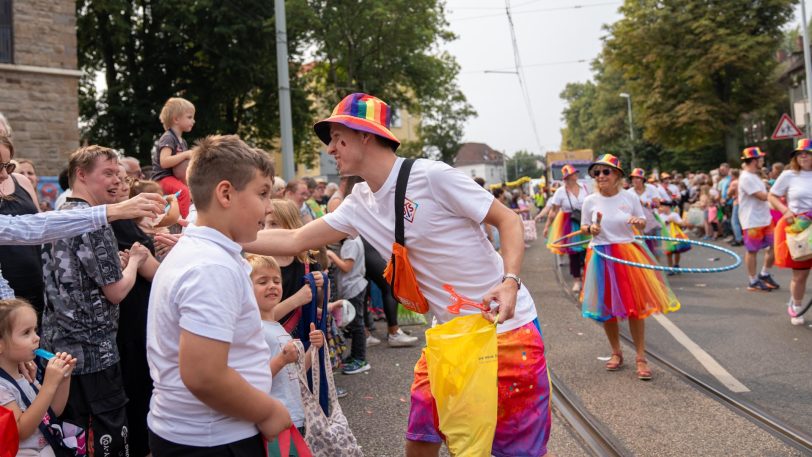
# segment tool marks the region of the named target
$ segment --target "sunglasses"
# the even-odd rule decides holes
[[[590,173],[593,178],[597,178],[598,177],[602,174],[605,176],[609,176],[612,172],[612,170],[607,168],[606,168],[599,170],[595,170]]]
[[[12,162],[9,162],[5,163],[0,163],[0,169],[1,169],[5,168],[6,172],[10,175],[16,168],[16,163]]]

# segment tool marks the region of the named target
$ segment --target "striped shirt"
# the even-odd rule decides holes
[[[96,230],[107,225],[106,205],[101,205],[88,208],[66,211],[54,211],[42,213],[14,216],[6,215],[0,215],[0,245],[36,245],[53,241],[58,239],[75,236],[83,233]],[[0,271],[0,299],[14,298],[15,295]]]

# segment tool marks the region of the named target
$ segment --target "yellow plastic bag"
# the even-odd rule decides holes
[[[440,430],[446,438],[446,443],[453,457],[490,457],[496,427],[498,394],[497,379],[497,342],[496,325],[489,322],[480,315],[476,314],[457,318],[426,331],[426,358],[431,392],[436,402]]]

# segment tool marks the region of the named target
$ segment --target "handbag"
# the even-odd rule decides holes
[[[576,209],[573,205],[570,198],[569,191],[565,188],[565,193],[569,202],[571,210],[570,214],[571,220],[575,220],[579,224],[581,223],[582,215],[582,209]],[[584,186],[584,190],[586,193],[586,189]]]
[[[812,224],[799,233],[786,233],[786,241],[789,252],[792,259],[799,262],[812,259],[812,245],[810,245],[810,239],[812,236]]]
[[[314,457],[295,425],[291,425],[288,429],[279,434],[275,440],[268,442],[268,457]]]
[[[524,240],[526,242],[531,241],[535,241],[537,238],[537,234],[536,225],[535,221],[531,220],[523,220]]]
[[[421,314],[427,313],[429,308],[428,302],[421,292],[413,269],[409,261],[404,232],[404,217],[406,217],[405,194],[411,168],[415,159],[405,159],[402,164],[397,178],[395,194],[395,241],[392,247],[392,254],[384,272],[384,276],[390,285],[390,290],[394,299],[408,309]],[[409,211],[413,212],[415,208],[411,207]]]
[[[86,456],[87,449],[86,444],[86,437],[84,429],[76,425],[58,420],[57,416],[53,410],[49,406],[46,414],[38,426],[39,429],[57,457],[82,457]],[[26,408],[30,407],[31,403],[26,394],[15,380],[4,370],[0,367],[0,377],[14,385],[19,391]],[[39,392],[38,388],[32,383],[29,384],[37,395]]]
[[[363,453],[355,438],[343,413],[337,397],[330,360],[319,351],[311,351],[313,389],[309,389],[304,362],[305,352],[302,343],[294,340],[299,351],[298,374],[307,431],[305,441],[309,447],[314,457],[363,457]],[[318,402],[320,391],[321,368],[322,362],[327,372],[326,381],[331,413],[327,417]]]

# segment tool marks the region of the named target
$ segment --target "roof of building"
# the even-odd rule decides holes
[[[501,152],[496,151],[486,144],[469,142],[462,145],[458,151],[454,159],[454,166],[459,166],[483,164],[503,166],[504,162],[504,156]]]

